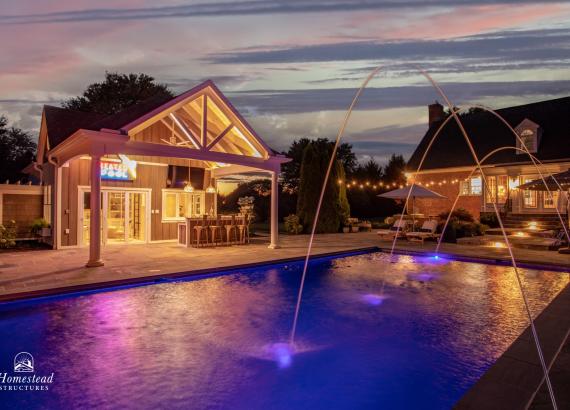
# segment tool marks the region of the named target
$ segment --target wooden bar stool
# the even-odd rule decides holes
[[[245,214],[243,218],[243,223],[238,225],[239,232],[240,236],[240,243],[242,244],[249,243],[249,214]]]
[[[235,215],[232,215],[231,220],[231,222],[225,225],[226,235],[226,242],[228,246],[232,244],[232,243],[237,243],[238,241],[238,228],[236,222]],[[233,242],[231,240],[232,232],[233,234]]]
[[[202,238],[203,240],[203,245],[207,245],[209,240],[208,229],[208,225],[207,220],[205,215],[202,219],[202,221],[197,223],[198,224],[194,226],[195,239],[195,243],[197,247],[200,247],[201,242],[202,243]]]
[[[210,232],[210,237],[212,245],[216,246],[218,242],[223,242],[222,233],[222,226],[220,217],[218,216],[214,222],[209,226]]]

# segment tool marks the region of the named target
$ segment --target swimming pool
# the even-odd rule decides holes
[[[36,374],[55,374],[48,391],[0,391],[2,403],[14,408],[112,408],[279,409],[310,408],[343,409],[412,408],[435,409],[450,408],[528,325],[512,268],[423,257],[397,256],[397,263],[390,263],[386,254],[370,253],[341,257],[317,259],[311,262],[297,331],[298,353],[288,361],[276,362],[271,345],[288,339],[302,267],[301,262],[258,267],[207,278],[170,282],[111,291],[0,305],[1,323],[0,372],[12,373],[14,355],[23,351],[33,354]],[[566,273],[521,269],[532,311],[537,315],[569,281]]]

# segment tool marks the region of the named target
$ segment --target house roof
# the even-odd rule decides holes
[[[566,160],[570,159],[570,97],[549,100],[496,110],[514,129],[523,121],[527,119],[539,125],[542,132],[538,149],[534,155],[541,161],[547,161]],[[505,146],[517,146],[516,139],[511,130],[491,113],[483,111],[478,111],[461,116],[461,120],[479,158],[480,159],[493,150]],[[422,166],[422,170],[449,168],[476,165],[472,155],[456,122],[452,119],[442,130],[439,136],[434,142]],[[435,123],[429,128],[408,162],[407,167],[408,171],[416,171],[421,158],[433,136],[443,121]],[[484,164],[530,163],[528,156],[524,154],[518,154],[513,150],[503,150],[491,156]]]
[[[95,122],[104,118],[106,115],[103,114],[84,112],[46,105],[44,107],[44,113],[48,135],[49,146],[52,148],[58,145],[79,129],[83,128],[85,129]]]

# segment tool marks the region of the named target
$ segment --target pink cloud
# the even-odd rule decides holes
[[[563,12],[570,12],[570,7],[557,4],[541,5],[515,6],[510,5],[484,6],[454,9],[431,19],[430,24],[413,27],[401,31],[402,36],[412,36],[420,31],[425,38],[450,38],[506,29],[515,28],[522,25],[532,24],[553,16],[557,16]]]

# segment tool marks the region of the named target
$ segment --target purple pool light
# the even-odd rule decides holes
[[[369,304],[370,305],[374,306],[378,306],[382,304],[385,299],[387,299],[387,295],[370,294],[366,294],[362,296],[362,300]]]
[[[267,349],[268,353],[271,355],[272,359],[276,361],[280,369],[281,368],[286,368],[290,366],[292,362],[292,357],[295,353],[295,348],[288,343],[282,342],[280,343],[275,343],[268,346]]]

